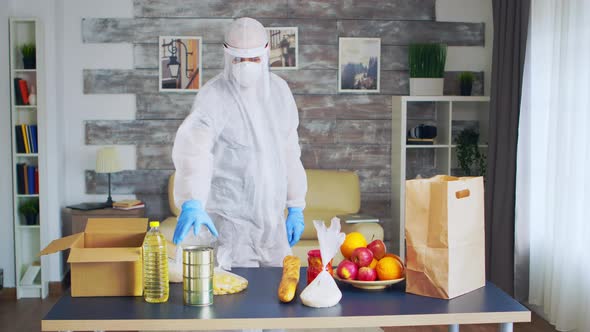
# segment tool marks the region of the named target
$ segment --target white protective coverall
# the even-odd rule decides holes
[[[186,200],[200,200],[212,219],[219,234],[217,246],[217,262],[223,268],[269,266],[281,266],[284,256],[292,253],[287,240],[284,211],[286,207],[305,207],[305,196],[307,189],[306,176],[300,158],[301,153],[298,138],[298,113],[292,93],[284,80],[269,71],[269,49],[267,32],[258,21],[248,18],[242,18],[233,22],[225,37],[224,53],[225,61],[224,71],[207,82],[199,91],[190,114],[178,129],[173,148],[172,157],[176,170],[174,185],[175,204],[180,208]],[[236,57],[261,57],[260,63],[234,64]],[[201,227],[200,233],[205,232],[206,227]]]

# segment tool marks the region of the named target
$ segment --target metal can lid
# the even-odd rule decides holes
[[[183,249],[183,263],[191,265],[198,264],[213,264],[213,248],[208,246],[189,246],[184,248]]]

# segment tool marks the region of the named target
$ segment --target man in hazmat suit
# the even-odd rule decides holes
[[[174,244],[180,244],[191,229],[196,235],[204,225],[214,236],[218,236],[217,261],[222,268],[240,267],[281,266],[283,257],[291,253],[291,247],[298,242],[304,229],[303,212],[307,187],[306,177],[300,158],[301,153],[298,138],[298,113],[292,93],[284,80],[269,71],[269,44],[266,29],[257,21],[250,18],[241,18],[234,21],[225,36],[224,53],[224,71],[201,88],[195,100],[191,113],[178,129],[172,153],[172,157],[176,170],[174,185],[175,204],[181,208],[173,239]],[[285,221],[284,208],[288,208],[288,215]]]

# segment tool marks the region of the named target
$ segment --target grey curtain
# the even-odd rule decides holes
[[[486,191],[486,273],[488,279],[510,294],[514,294],[515,191],[518,126],[521,96],[530,6],[530,0],[492,0],[494,32],[491,94]]]

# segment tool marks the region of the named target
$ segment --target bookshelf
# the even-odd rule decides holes
[[[43,62],[42,28],[37,18],[9,18],[9,34],[11,117],[12,149],[13,209],[16,287],[17,298],[46,297],[48,293],[48,268],[43,260],[37,256],[44,243],[47,226],[43,209],[45,188],[39,184],[39,179],[44,176],[46,157],[39,131],[42,126],[42,115],[44,115]],[[38,217],[26,217],[18,210],[22,204],[38,202]],[[24,59],[21,50],[24,44],[35,44],[35,49],[29,53],[35,55],[36,62]]]
[[[391,207],[394,224],[393,234],[394,246],[399,246],[400,254],[405,257],[405,180],[415,178],[419,175],[424,178],[439,174],[446,174],[456,176],[463,176],[462,171],[458,165],[455,139],[461,130],[468,128],[476,129],[479,133],[478,147],[483,154],[487,154],[489,111],[490,98],[486,96],[394,96],[392,102],[392,122]],[[418,145],[406,141],[408,129],[420,124],[424,124],[437,127],[437,135],[431,145]],[[407,160],[420,161],[411,163]]]

